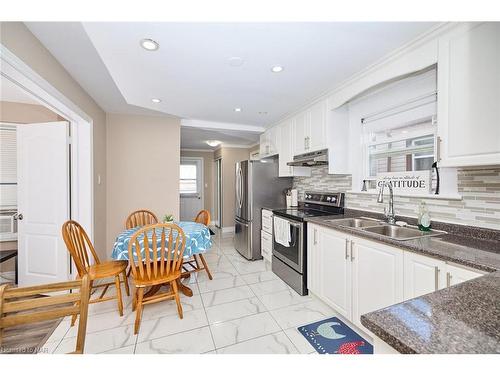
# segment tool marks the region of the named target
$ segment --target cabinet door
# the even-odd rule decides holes
[[[261,157],[264,157],[269,155],[270,148],[268,136],[269,136],[268,132],[266,131],[260,135],[260,148],[259,152]]]
[[[321,255],[320,274],[321,274],[320,283],[320,297],[328,304],[340,313],[346,318],[351,319],[351,263],[349,259],[348,247],[349,243],[347,235],[324,228],[320,228],[319,233],[319,247]]]
[[[285,122],[280,124],[278,132],[279,132],[279,177],[286,177],[293,176],[293,167],[287,165],[288,162],[292,161],[293,157],[292,156],[292,135],[291,122]]]
[[[446,286],[446,279],[445,275],[446,271],[446,263],[442,261],[429,257],[409,252],[404,252],[404,298],[405,300],[417,297],[429,293],[433,292]]]
[[[461,267],[450,264],[447,264],[446,269],[446,285],[451,286],[485,275],[479,271],[475,271],[471,270]]]
[[[444,167],[453,166],[474,166],[500,164],[500,23],[488,22],[484,23],[468,23],[459,26],[438,40],[438,134],[440,138],[439,153],[440,165]]]
[[[293,125],[293,145],[294,143],[293,154],[295,155],[302,154],[308,151],[309,126],[310,122],[310,111],[306,111],[299,114],[294,118]]]
[[[352,243],[351,257],[353,268],[352,267],[353,295],[353,322],[361,327],[360,316],[366,313],[403,301],[403,272],[404,264],[402,250],[361,240],[355,239]]]
[[[313,293],[318,296],[321,296],[320,285],[321,285],[320,281],[322,277],[321,272],[320,266],[322,261],[321,256],[321,251],[319,251],[318,241],[319,231],[322,229],[318,226],[313,224],[307,225],[307,284],[309,291]]]
[[[287,121],[279,125],[278,132],[278,140],[279,148],[278,146],[279,162],[279,177],[302,176],[310,176],[311,168],[303,167],[294,167],[287,165],[288,162],[293,161],[292,149],[293,147],[292,121]]]
[[[326,125],[327,113],[327,101],[325,100],[314,105],[310,110],[310,130],[309,139],[310,147],[308,151],[314,151],[323,149],[327,147],[327,129]]]
[[[269,155],[276,155],[278,152],[278,147],[279,135],[278,128],[279,127],[275,126],[267,130],[268,135],[269,149]]]

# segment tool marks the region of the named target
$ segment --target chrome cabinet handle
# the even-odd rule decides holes
[[[353,246],[353,242],[351,239],[350,244],[350,255],[351,261],[354,261],[355,257],[354,259]]]
[[[345,244],[345,259],[347,260],[349,259],[348,250],[348,245],[349,241],[346,237]]]
[[[451,280],[452,276],[449,271],[448,273],[447,271],[446,278],[447,287],[450,287],[451,285]]]
[[[441,148],[442,138],[439,136],[437,136],[436,141],[436,159],[437,161],[441,161]]]
[[[313,236],[313,242],[315,246],[318,242],[317,241],[317,229],[314,229]]]
[[[434,267],[435,271],[435,290],[436,292],[439,288],[439,273],[440,271],[438,267],[436,266]]]

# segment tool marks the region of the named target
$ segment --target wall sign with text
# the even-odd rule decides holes
[[[429,194],[431,191],[431,171],[412,171],[408,172],[401,172],[379,173],[377,176],[377,188],[380,188],[383,182],[389,182],[393,185],[394,192],[408,194]]]

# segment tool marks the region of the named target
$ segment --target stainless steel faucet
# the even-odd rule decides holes
[[[389,224],[395,224],[394,201],[392,184],[389,182],[383,182],[380,188],[378,197],[377,202],[379,203],[383,203],[383,197],[384,187],[388,185],[389,191],[389,196],[390,194],[389,202],[388,211],[385,212],[385,215]]]

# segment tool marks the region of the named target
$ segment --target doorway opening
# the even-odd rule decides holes
[[[0,44],[1,69],[0,74],[1,83],[0,100],[2,104],[1,119],[3,128],[10,130],[11,153],[9,166],[2,165],[2,188],[10,186],[10,198],[1,204],[12,208],[7,227],[1,229],[11,241],[0,241],[0,253],[5,251],[6,242],[15,243],[19,286],[66,281],[73,277],[70,257],[60,233],[62,224],[69,219],[78,220],[87,230],[93,240],[93,172],[92,149],[92,120],[46,81]],[[3,174],[10,167],[10,177]]]
[[[214,161],[215,190],[214,203],[214,221],[217,228],[222,228],[222,211],[223,213],[222,206],[222,159],[218,159]]]

